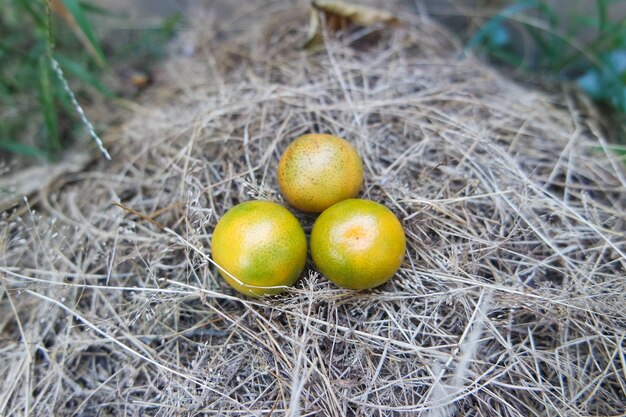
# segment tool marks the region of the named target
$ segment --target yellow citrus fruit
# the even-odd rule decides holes
[[[377,287],[390,279],[399,268],[405,255],[406,240],[402,226],[396,216],[386,207],[373,201],[361,199],[348,199],[335,204],[320,215],[314,224],[311,234],[310,244],[312,257],[319,270],[330,280],[342,287],[359,290]]]
[[[248,201],[233,207],[219,221],[214,231],[212,239],[212,251],[213,259],[220,267],[220,273],[227,282],[240,293],[251,296],[260,296],[270,294],[277,294],[284,291],[285,287],[293,285],[304,268],[307,254],[307,242],[303,229],[294,215],[285,208],[275,203],[267,201]]]
[[[296,139],[286,148],[278,164],[278,179],[281,190],[287,201],[294,207],[304,212],[319,213],[337,202],[357,196],[363,181],[363,169],[362,162],[355,148],[347,141],[338,137],[326,134],[307,134]]]

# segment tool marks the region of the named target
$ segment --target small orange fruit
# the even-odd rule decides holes
[[[298,138],[288,146],[281,157],[278,166],[278,179],[281,190],[287,201],[294,207],[304,212],[319,213],[337,202],[357,196],[363,181],[363,169],[362,162],[355,148],[347,141],[338,137],[326,134],[307,134]]]
[[[307,242],[303,229],[294,215],[285,208],[275,203],[267,201],[248,201],[233,207],[219,221],[214,231],[212,239],[212,251],[213,259],[220,267],[220,273],[231,286],[242,294],[259,297],[263,295],[280,293],[288,286],[293,285],[304,268],[307,254]]]
[[[311,234],[310,244],[312,257],[319,270],[329,279],[340,286],[356,290],[374,288],[388,281],[398,270],[405,255],[406,240],[402,226],[394,214],[386,207],[373,201],[361,199],[348,199],[335,204],[320,215],[314,224]]]

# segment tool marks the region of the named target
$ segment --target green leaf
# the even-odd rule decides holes
[[[626,86],[622,86],[621,88],[618,87],[611,96],[610,101],[614,106],[616,108],[623,113],[626,113]]]
[[[52,90],[50,77],[51,69],[47,56],[42,56],[39,61],[39,99],[47,132],[48,146],[53,152],[61,149],[58,122],[58,115],[55,106],[55,102]]]
[[[479,31],[470,38],[466,45],[465,50],[470,50],[475,48],[480,45],[482,45],[489,39],[490,35],[500,27],[502,27],[504,20],[511,16],[533,7],[531,4],[517,3],[503,9],[497,14],[486,22]]]
[[[577,80],[579,86],[588,94],[595,99],[606,101],[614,107],[622,112],[626,112],[626,49],[620,49],[611,51],[603,56],[601,61],[602,65],[600,68],[591,68]]]
[[[106,60],[100,44],[90,23],[86,16],[80,3],[76,0],[63,0],[63,3],[74,18],[76,22],[88,40],[99,60],[101,65],[106,65]]]
[[[511,39],[509,32],[507,28],[503,26],[496,26],[493,31],[490,32],[488,36],[488,44],[493,48],[502,48],[509,44]]]
[[[161,24],[161,30],[168,38],[173,36],[176,32],[177,27],[181,22],[184,16],[179,12],[175,12],[165,18]]]
[[[604,83],[599,72],[594,67],[578,78],[577,82],[580,88],[584,91],[591,97],[595,99],[599,99],[603,98]]]
[[[621,50],[617,49],[619,50],[614,50],[608,53],[606,57],[606,62],[617,74],[621,74],[626,72],[626,49]]]

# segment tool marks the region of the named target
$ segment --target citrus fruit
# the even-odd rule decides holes
[[[212,251],[213,259],[220,267],[220,274],[233,288],[245,295],[258,296],[281,293],[288,286],[293,285],[304,268],[307,254],[307,242],[303,229],[294,215],[285,208],[275,203],[267,201],[248,201],[234,207],[224,214],[216,226],[212,238]]]
[[[312,257],[320,272],[339,286],[357,290],[377,287],[390,279],[399,268],[404,257],[406,241],[402,226],[394,214],[386,207],[373,201],[361,199],[349,199],[340,202],[325,210],[317,219],[312,229],[310,244]]]
[[[278,179],[281,190],[286,200],[294,207],[304,212],[319,213],[339,201],[354,197],[358,194],[363,181],[363,169],[362,162],[355,148],[348,142],[341,138],[326,134],[307,134],[296,139],[287,147],[280,159],[278,166]]]

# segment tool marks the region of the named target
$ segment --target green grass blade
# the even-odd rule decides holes
[[[76,22],[86,37],[98,58],[99,64],[106,65],[106,60],[100,44],[90,23],[86,16],[80,3],[76,0],[63,0],[63,3],[74,18]]]
[[[606,1],[604,0],[597,0],[598,17],[599,23],[598,28],[598,32],[601,33],[605,30],[607,21],[608,21],[607,16],[607,8]]]
[[[103,16],[112,17],[124,17],[124,14],[119,12],[115,12],[106,8],[106,7],[99,6],[91,2],[83,1],[79,1],[79,4],[82,8],[84,12]]]
[[[39,61],[39,98],[42,111],[47,132],[47,148],[54,152],[60,150],[61,148],[60,138],[58,124],[58,115],[55,106],[55,102],[52,89],[50,77],[50,65],[46,56],[42,56]]]
[[[608,145],[606,148],[607,149],[623,162],[626,163],[626,146],[623,145],[613,144],[612,145]],[[605,152],[605,148],[603,147],[599,146],[595,146],[591,149],[596,152],[601,153]]]
[[[515,68],[523,68],[524,63],[523,57],[518,54],[501,49],[496,49],[498,50],[491,51],[491,55],[495,58],[500,60],[505,63]]]
[[[28,146],[18,142],[10,140],[0,140],[0,150],[24,156],[38,158],[45,158],[46,154],[40,150],[36,148]]]
[[[554,50],[553,43],[545,39],[540,31],[535,28],[531,26],[526,27],[528,33],[531,37],[541,52],[539,56],[540,62],[546,60],[550,61],[550,66],[553,66],[553,63],[558,55],[559,52]]]
[[[33,6],[38,2],[30,0],[17,0],[16,3],[21,7],[32,17],[35,22],[35,25],[39,28],[45,28],[46,25],[45,16]],[[5,7],[7,6],[2,6]]]
[[[104,96],[110,98],[116,97],[115,96],[112,91],[102,84],[99,79],[82,64],[79,62],[57,52],[54,55],[57,60],[65,72],[72,75],[93,87]]]
[[[609,51],[613,49],[626,47],[626,21],[621,21],[614,24],[606,23],[605,26],[606,30],[601,32],[596,39],[585,45],[584,50],[589,54],[591,54],[597,58],[601,52]],[[578,50],[568,55],[563,54],[559,61],[558,65],[563,68],[573,63],[583,55],[582,51]],[[591,62],[595,65],[597,62]]]
[[[87,129],[89,134],[93,138],[102,154],[109,160],[111,159],[110,155],[106,149],[101,139],[95,130],[92,124],[87,117],[82,107],[77,100],[76,97],[68,84],[61,67],[57,60],[51,55],[50,56],[51,64],[63,89],[65,90],[81,120]]]

